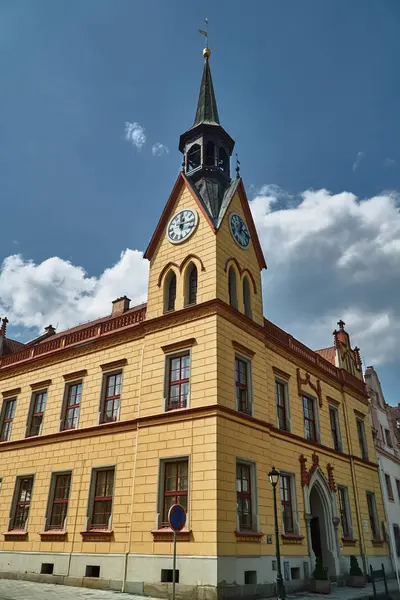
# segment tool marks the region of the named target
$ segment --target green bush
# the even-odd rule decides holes
[[[316,558],[316,564],[312,577],[316,580],[328,580],[328,572],[327,568],[323,566],[323,562],[322,557],[318,556]]]
[[[350,575],[353,576],[361,576],[364,574],[363,573],[359,566],[356,556],[352,555],[350,557]]]

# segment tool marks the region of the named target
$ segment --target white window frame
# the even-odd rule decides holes
[[[236,530],[239,532],[244,532],[248,530],[240,529],[239,518],[237,507],[237,468],[238,464],[243,464],[250,467],[251,498],[252,506],[252,519],[253,527],[252,532],[259,533],[260,531],[259,509],[258,500],[257,466],[256,462],[251,460],[239,457],[236,457],[235,466],[235,491],[236,513]]]
[[[276,418],[277,428],[281,431],[292,432],[292,423],[290,407],[289,388],[288,381],[275,375],[275,404]],[[283,385],[284,391],[284,396],[285,408],[287,424],[287,429],[285,430],[280,429],[279,425],[279,421],[277,407],[276,387],[276,383]]]
[[[354,529],[352,519],[350,503],[350,499],[348,491],[348,486],[340,484],[337,484],[338,494],[338,498],[337,498],[339,509],[339,517],[340,515],[340,508],[339,493],[339,489],[344,490],[345,504],[344,508],[349,527],[350,538],[354,538]],[[340,523],[342,530],[343,538],[344,535],[342,523]]]
[[[338,434],[338,439],[339,449],[338,447],[337,451],[342,452],[343,450],[343,444],[341,432],[339,413],[339,411],[338,407],[333,405],[334,404],[328,404],[329,418],[329,423],[331,434],[332,444],[333,446],[333,438],[331,425],[330,420],[330,411],[334,411],[335,415],[336,426]],[[334,446],[333,447],[335,450]]]
[[[286,471],[281,471],[281,476],[289,477],[290,481],[290,488],[292,503],[292,513],[294,529],[294,535],[300,535],[300,526],[298,506],[296,484],[296,477],[294,473]],[[281,479],[279,479],[279,498],[276,499],[279,504],[281,515],[281,521],[282,533],[286,535],[293,535],[292,531],[286,534],[284,526],[283,512],[282,508],[281,497]]]
[[[163,412],[174,412],[180,410],[184,410],[190,408],[191,396],[191,387],[192,365],[192,348],[191,346],[185,347],[169,352],[165,353],[164,364],[164,375],[163,398]],[[169,379],[170,363],[173,358],[184,355],[188,353],[190,362],[189,367],[189,390],[186,407],[184,408],[167,410],[168,401],[169,385]]]
[[[66,532],[67,528],[67,524],[72,485],[72,470],[63,470],[59,471],[52,471],[50,477],[49,491],[48,496],[45,515],[43,530],[44,532],[49,531],[53,531],[47,529],[48,522],[51,517],[51,513],[55,494],[55,487],[57,476],[64,475],[70,475],[70,494],[68,500],[67,516],[65,517],[63,528],[60,530],[54,530],[62,533]]]
[[[100,399],[98,413],[98,425],[102,425],[107,423],[106,421],[102,421],[102,416],[104,412],[105,404],[105,399],[107,387],[106,383],[109,376],[121,374],[121,383],[120,402],[116,422],[120,421],[120,417],[122,401],[123,389],[123,384],[124,372],[123,368],[118,368],[116,369],[111,369],[108,371],[106,370],[102,372],[102,379]],[[79,412],[79,419],[80,417],[80,410]]]
[[[158,530],[163,527],[162,520],[164,505],[163,506],[164,498],[165,476],[165,466],[167,463],[176,462],[187,460],[188,466],[188,483],[187,506],[186,522],[183,530],[185,531],[190,530],[190,506],[191,484],[191,455],[185,454],[175,456],[161,457],[159,458],[158,473],[157,498],[155,522],[155,529]]]
[[[115,501],[116,473],[117,468],[115,464],[109,465],[94,467],[91,468],[89,490],[88,498],[86,515],[85,520],[85,531],[89,531],[89,527],[93,514],[95,491],[95,486],[97,473],[101,471],[107,471],[112,469],[114,470],[113,491],[113,496],[112,500],[111,513],[109,518],[108,525],[107,529],[104,529],[105,532],[112,530],[112,521]]]
[[[247,414],[239,410],[239,405],[238,400],[236,396],[236,358],[246,363],[247,367],[247,380],[248,398],[250,409],[250,414],[246,416],[254,417],[254,403],[253,394],[252,371],[252,359],[245,355],[235,351],[234,358],[233,370],[234,376],[234,390],[236,410],[239,414]]]

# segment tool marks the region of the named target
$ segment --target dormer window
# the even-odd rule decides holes
[[[199,144],[193,144],[188,151],[187,156],[187,172],[191,171],[199,167],[201,163],[201,148]]]

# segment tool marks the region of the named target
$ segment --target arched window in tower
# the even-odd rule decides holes
[[[201,149],[199,144],[193,144],[189,149],[187,153],[187,164],[186,168],[187,172],[191,171],[195,169],[200,166],[201,160]]]
[[[228,277],[229,297],[229,301],[230,305],[237,309],[238,307],[237,299],[237,295],[236,274],[234,269],[232,266],[229,268]]]
[[[251,297],[249,281],[246,275],[243,279],[243,294],[244,312],[246,316],[250,318],[252,317],[251,302]]]
[[[187,267],[186,287],[185,300],[185,304],[188,305],[196,304],[197,300],[198,278],[198,273],[196,265],[192,263]]]
[[[164,311],[171,311],[175,310],[176,293],[177,283],[176,278],[176,274],[172,271],[170,271],[165,281],[164,307]]]
[[[223,147],[220,147],[219,149],[218,164],[218,169],[224,172],[228,172],[228,168],[229,162],[227,153]]]
[[[215,166],[215,145],[212,141],[208,141],[206,145],[205,160],[205,165],[208,166]]]

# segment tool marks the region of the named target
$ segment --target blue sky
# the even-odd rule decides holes
[[[397,0],[375,2],[336,0],[227,1],[134,0],[34,0],[0,0],[0,69],[3,77],[0,104],[1,233],[0,242],[0,312],[10,317],[9,333],[26,340],[51,320],[64,327],[108,312],[110,300],[126,291],[136,301],[144,296],[147,271],[139,252],[146,247],[180,169],[179,135],[193,123],[202,68],[202,39],[197,31],[206,15],[210,21],[211,65],[221,122],[236,141],[243,176],[269,266],[264,285],[265,315],[315,348],[331,345],[333,328],[342,316],[367,363],[374,361],[388,401],[398,402],[400,335],[399,291],[400,239],[399,201],[400,179],[400,140],[398,57],[400,53],[400,5]],[[126,138],[125,123],[139,123],[147,140],[139,148]],[[162,144],[167,150],[153,156],[153,145]]]

